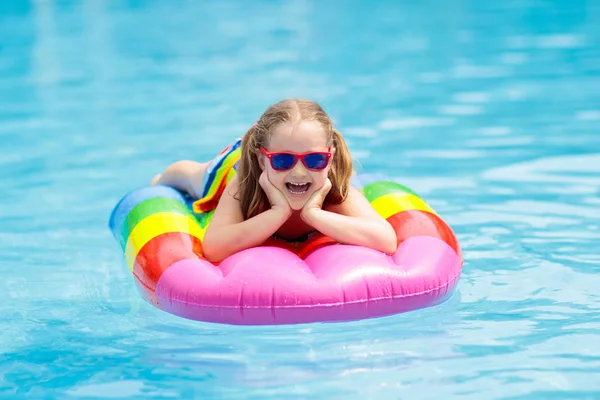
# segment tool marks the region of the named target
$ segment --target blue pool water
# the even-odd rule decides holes
[[[0,396],[6,398],[124,398],[499,399],[600,398],[600,3],[589,0],[426,1],[332,2],[304,1],[86,1],[0,1],[0,293]],[[364,172],[387,173],[417,191],[455,228],[465,252],[464,273],[454,296],[443,305],[407,314],[350,323],[263,327],[237,327],[187,321],[161,312],[141,300],[118,247],[106,226],[112,206],[129,190],[144,184],[171,161],[186,158],[207,159],[250,126],[268,105],[286,97],[306,97],[319,101],[335,120]]]

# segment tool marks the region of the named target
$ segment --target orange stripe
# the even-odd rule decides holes
[[[163,272],[176,262],[185,259],[197,259],[202,253],[202,247],[199,239],[186,233],[180,232],[168,232],[160,235],[152,239],[144,245],[136,257],[133,268],[134,273],[140,282],[151,290],[155,290],[156,284]]]
[[[212,195],[210,194],[199,200],[197,200],[192,204],[194,213],[198,214],[209,211],[215,209],[221,196],[229,182],[225,180],[221,180],[217,189]]]
[[[454,249],[457,254],[461,257],[461,250],[457,239],[451,228],[438,216],[429,212],[418,210],[409,210],[397,213],[391,216],[387,219],[395,229],[398,240],[398,245],[410,237],[419,236],[430,236],[438,238],[444,241]]]

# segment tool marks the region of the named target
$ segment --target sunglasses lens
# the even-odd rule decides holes
[[[319,170],[324,169],[327,165],[327,155],[318,153],[312,153],[314,154],[310,154],[306,155],[305,160],[306,166],[311,169]]]
[[[271,162],[273,169],[281,171],[281,170],[285,170],[289,169],[294,165],[295,159],[294,155],[288,154],[277,154],[272,156]]]

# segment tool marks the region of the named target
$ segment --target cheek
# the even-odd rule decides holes
[[[328,170],[324,170],[324,171],[318,173],[314,173],[313,176],[313,182],[315,187],[318,188],[324,185],[328,177]]]
[[[271,168],[267,168],[267,175],[272,184],[276,186],[278,185],[282,185],[285,180],[285,174],[275,171]]]

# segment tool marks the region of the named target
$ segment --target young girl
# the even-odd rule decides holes
[[[344,140],[322,108],[317,103],[307,100],[285,100],[269,107],[254,126],[240,139],[226,149],[212,163],[199,163],[191,161],[180,161],[171,165],[161,174],[154,177],[151,184],[164,184],[186,192],[199,199],[194,204],[194,212],[203,212],[217,207],[203,240],[204,257],[216,263],[241,250],[260,245],[274,235],[289,241],[302,241],[316,231],[340,243],[365,246],[390,254],[396,250],[397,240],[393,227],[375,211],[363,195],[350,185],[352,161]]]

